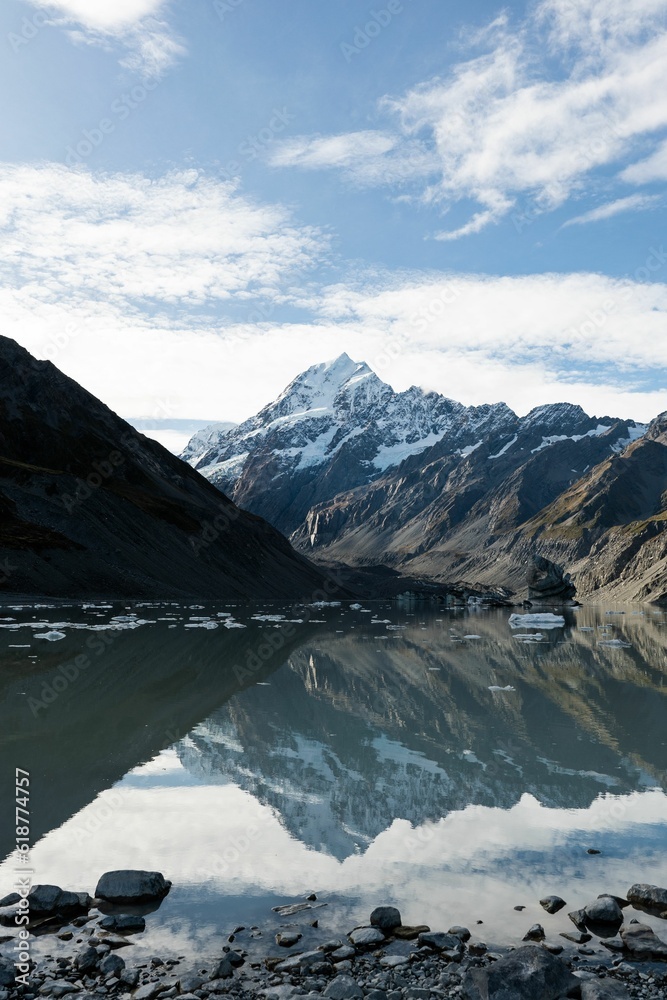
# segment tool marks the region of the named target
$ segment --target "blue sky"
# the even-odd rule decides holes
[[[667,247],[663,247],[667,201],[667,0],[542,0],[533,4],[423,0],[337,1],[288,0],[7,0],[0,9],[2,124],[0,131],[0,223],[3,332],[56,364],[126,417],[243,419],[270,399],[300,370],[344,351],[366,361],[399,390],[417,382],[470,404],[503,399],[520,413],[543,402],[571,399],[594,413],[648,418],[667,407]]]

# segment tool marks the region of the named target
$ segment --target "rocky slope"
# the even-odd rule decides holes
[[[201,597],[304,596],[322,586],[322,574],[294,550],[272,526],[238,508],[190,467],[156,443],[144,437],[50,363],[37,361],[13,341],[0,337],[0,585],[5,592],[68,597],[102,595],[132,596],[195,595]]]
[[[413,387],[402,393],[396,393],[364,363],[356,363],[345,354],[333,361],[311,367],[296,378],[276,400],[230,432],[216,432],[213,425],[191,440],[182,457],[242,507],[266,518],[280,530],[288,534],[300,528],[311,507],[344,491],[370,483],[409,457],[423,452],[446,435],[452,449],[466,453],[491,431],[500,434],[513,428],[517,418],[505,404],[469,408],[445,397]]]
[[[331,363],[310,368],[292,382],[275,402],[229,433],[207,432],[192,442],[184,456],[239,503],[289,533],[296,548],[318,560],[358,567],[388,566],[407,578],[525,590],[527,564],[535,551],[556,559],[573,571],[580,594],[603,592],[629,599],[659,599],[664,596],[663,493],[667,485],[662,469],[664,446],[657,421],[645,438],[646,426],[614,417],[590,417],[578,406],[566,403],[540,406],[521,419],[503,403],[473,408],[416,388],[397,394],[366,366],[343,355]],[[588,524],[591,503],[597,511],[593,523]]]

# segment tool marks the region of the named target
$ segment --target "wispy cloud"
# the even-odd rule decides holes
[[[53,17],[53,23],[63,25],[75,43],[99,45],[108,48],[114,43],[120,44],[124,53],[120,60],[122,65],[147,77],[158,77],[186,51],[182,41],[175,37],[165,17],[169,0],[28,0],[32,5],[40,7]]]
[[[650,209],[663,200],[662,196],[635,194],[609,202],[569,220],[564,224],[563,228],[574,225],[582,225],[612,218],[619,214],[632,211],[642,211]]]
[[[628,160],[639,144],[658,144],[667,126],[667,0],[639,0],[631,5],[618,0],[544,0],[524,22],[513,28],[505,15],[468,42],[484,50],[456,64],[447,76],[426,81],[398,97],[384,98],[380,105],[381,129],[347,136],[303,138],[275,152],[272,162],[278,166],[340,169],[357,184],[378,185],[412,182],[420,200],[441,210],[464,200],[478,204],[470,219],[437,237],[450,240],[474,233],[503,218],[520,197],[530,196],[544,211],[552,210],[595,181],[597,172]],[[372,139],[382,135],[383,146]]]
[[[657,181],[667,181],[667,141],[664,141],[649,157],[627,167],[621,174],[621,179],[627,182],[640,185]]]

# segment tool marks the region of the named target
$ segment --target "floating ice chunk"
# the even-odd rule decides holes
[[[603,646],[615,648],[627,648],[631,647],[631,644],[620,639],[608,639],[604,640],[598,640],[598,646]]]
[[[558,628],[565,626],[565,620],[563,616],[557,615],[550,613],[538,613],[534,614],[512,614],[509,619],[509,624],[511,628],[531,628],[529,627],[549,629]]]
[[[279,615],[257,614],[252,616],[252,620],[260,621],[275,622],[285,621],[285,615]]]
[[[482,638],[480,635],[474,634],[467,634],[469,635],[464,635],[463,638],[467,640],[478,640]]]
[[[66,633],[54,630],[49,631],[44,633],[35,633],[34,636],[36,638],[41,638],[50,641],[57,641],[66,638]]]
[[[315,608],[336,607],[341,607],[341,601],[318,601],[306,605],[309,607]]]
[[[362,610],[363,607],[362,604],[356,603],[350,605],[350,609],[353,610]]]
[[[578,631],[585,632],[593,632],[596,630],[592,627],[586,626],[580,626]]]
[[[218,628],[220,623],[208,620],[210,621],[190,623],[186,624],[184,627],[189,629],[200,628],[209,630]]]
[[[514,686],[508,685],[503,687],[496,685],[492,685],[487,688],[493,692],[513,692],[516,690]]]
[[[229,629],[236,628],[245,628],[248,626],[229,619],[226,620],[221,623],[225,628]]]
[[[540,641],[545,637],[540,633],[514,633],[513,638],[517,640],[530,641]]]

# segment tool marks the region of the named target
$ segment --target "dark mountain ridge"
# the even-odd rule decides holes
[[[291,548],[279,532],[258,517],[241,510],[192,469],[155,442],[143,436],[49,362],[38,361],[12,340],[0,337],[0,560],[2,587],[6,592],[60,597],[129,596],[269,597],[310,595],[324,585],[324,574]]]

